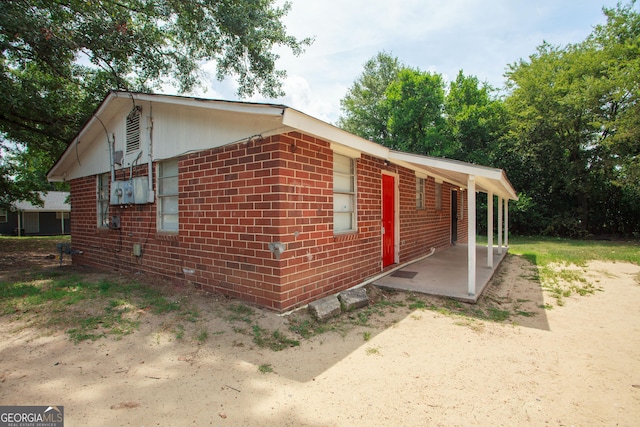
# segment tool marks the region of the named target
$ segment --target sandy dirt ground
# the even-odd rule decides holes
[[[368,327],[353,327],[341,332],[326,332],[279,352],[256,346],[249,335],[235,332],[231,321],[221,316],[217,297],[189,294],[200,305],[205,319],[200,321],[209,333],[208,340],[178,339],[163,316],[140,313],[141,329],[118,340],[111,338],[73,344],[63,331],[48,331],[27,325],[11,316],[0,316],[0,405],[64,405],[66,426],[464,426],[472,425],[591,426],[636,426],[640,419],[640,267],[623,263],[590,263],[585,273],[599,290],[592,295],[566,297],[564,306],[558,306],[533,278],[534,267],[523,259],[509,255],[485,292],[484,300],[514,304],[525,314],[501,323],[431,310],[402,308],[390,309]],[[257,312],[261,323],[285,330],[287,319],[268,312]],[[259,366],[270,366],[274,372],[261,373]],[[407,298],[401,292],[389,298]]]

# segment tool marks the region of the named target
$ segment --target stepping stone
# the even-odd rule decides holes
[[[326,297],[308,304],[308,308],[311,314],[319,321],[325,321],[332,317],[336,316],[341,313],[341,309],[340,302],[334,294],[330,296]]]
[[[341,292],[338,296],[344,310],[347,311],[351,311],[355,309],[368,306],[369,302],[366,290],[365,288],[357,288]]]

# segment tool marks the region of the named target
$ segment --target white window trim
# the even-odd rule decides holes
[[[167,159],[156,164],[156,172],[157,186],[156,190],[157,218],[157,231],[162,233],[175,234],[179,234],[179,207],[177,214],[178,215],[177,230],[162,228],[163,223],[162,218],[163,214],[162,209],[163,199],[175,197],[177,204],[179,201],[179,192],[177,189],[175,194],[162,194],[160,190],[160,180],[176,176],[179,180],[179,170],[176,175],[164,176],[161,173],[161,164],[175,161],[179,165],[178,159]]]
[[[8,221],[8,210],[3,208],[0,208],[0,223],[7,223]]]
[[[416,209],[420,210],[424,210],[426,208],[425,197],[425,193],[426,179],[422,177],[418,176],[416,176]],[[419,183],[421,182],[422,184],[420,189]],[[422,204],[418,204],[418,201],[422,202],[420,203]],[[419,192],[421,197],[418,197]]]
[[[443,181],[439,179],[436,179],[435,182],[435,210],[438,211],[442,210],[442,199]]]
[[[335,230],[335,209],[333,215],[333,221],[334,235],[339,235],[356,233],[358,229],[357,218],[357,213],[358,209],[357,202],[357,196],[358,192],[357,185],[357,169],[356,158],[334,151],[334,156],[338,155],[350,159],[352,166],[353,174],[349,176],[351,176],[353,180],[353,192],[336,191],[334,185],[333,190],[333,194],[346,194],[353,198],[352,202],[353,208],[352,216],[351,220],[352,228],[345,230]],[[335,174],[335,164],[333,170],[333,174]]]
[[[110,220],[108,216],[110,201],[110,175],[107,173],[97,175],[96,186],[96,221],[97,227],[101,229],[105,229],[109,227]],[[106,187],[106,198],[101,200],[100,196],[101,185],[102,183],[102,187]],[[101,218],[103,203],[106,203],[106,218]],[[106,186],[103,184],[106,182]]]

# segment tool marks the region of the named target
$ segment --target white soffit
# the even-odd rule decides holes
[[[342,145],[357,152],[366,153],[384,159],[388,158],[389,149],[381,145],[352,134],[320,120],[307,115],[291,108],[286,108],[283,115],[283,125],[297,129],[304,133],[323,139],[330,143]]]
[[[503,171],[499,169],[476,165],[455,160],[431,157],[394,151],[390,151],[389,156],[390,160],[405,162],[420,170],[426,171],[433,176],[463,187],[467,185],[468,176],[475,176],[477,189],[485,192],[489,192],[514,200],[518,199],[517,194],[507,179]]]

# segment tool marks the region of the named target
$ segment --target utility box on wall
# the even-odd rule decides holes
[[[110,205],[116,205],[146,204],[153,201],[148,201],[148,186],[149,180],[148,176],[143,176],[124,181],[113,181],[111,184],[111,190]]]
[[[134,244],[133,246],[132,253],[134,256],[139,257],[142,255],[142,251],[141,244]]]
[[[119,205],[124,204],[123,199],[123,187],[124,181],[111,181],[110,204],[113,205]]]

